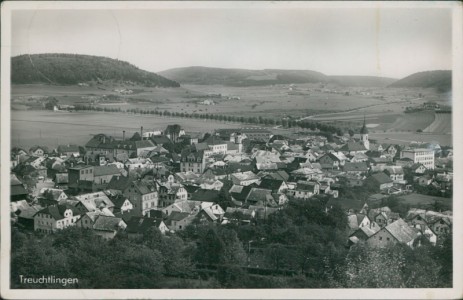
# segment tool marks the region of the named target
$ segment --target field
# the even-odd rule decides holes
[[[435,201],[440,202],[442,202],[445,206],[452,207],[453,202],[452,198],[447,198],[431,196],[413,193],[405,196],[400,196],[400,197],[404,202],[404,203],[408,204],[412,207],[426,207],[432,205]]]
[[[239,127],[243,124],[233,124],[220,122],[141,115],[98,113],[55,113],[44,111],[25,111],[29,107],[40,107],[41,103],[29,104],[27,99],[34,97],[54,97],[62,104],[83,104],[90,105],[95,98],[101,99],[109,95],[117,99],[117,103],[109,101],[95,101],[93,106],[108,107],[119,107],[123,110],[134,108],[145,110],[157,109],[163,111],[197,113],[216,113],[241,116],[290,117],[330,123],[341,128],[359,128],[366,117],[371,138],[380,142],[406,144],[412,141],[436,141],[443,145],[452,145],[451,126],[450,119],[427,111],[407,114],[403,113],[405,107],[420,104],[431,100],[448,105],[448,94],[437,94],[431,89],[350,88],[331,86],[322,87],[317,84],[283,85],[248,87],[229,87],[214,85],[186,85],[179,88],[149,88],[137,86],[125,86],[103,85],[82,87],[76,86],[12,85],[12,141],[14,145],[30,146],[36,144],[55,145],[65,143],[73,143],[84,144],[92,134],[103,132],[116,136],[120,135],[124,129],[128,132],[138,130],[142,125],[147,129],[164,129],[168,124],[179,123],[188,131],[204,132],[219,128]],[[127,95],[114,91],[122,88],[131,89],[134,93]],[[215,105],[199,104],[206,99],[213,101]],[[290,133],[285,129],[274,129],[275,133]],[[426,131],[418,134],[417,129]]]
[[[422,131],[424,132],[437,133],[451,133],[452,131],[452,115],[450,114],[441,113],[437,113],[433,122],[427,127]]]
[[[11,138],[12,146],[19,146],[28,148],[36,144],[54,147],[60,144],[75,143],[73,144],[83,145],[90,140],[93,134],[104,133],[111,135],[118,138],[122,138],[122,131],[126,130],[127,137],[129,137],[143,126],[145,131],[158,129],[163,130],[170,124],[179,124],[189,132],[208,132],[218,128],[235,128],[240,126],[240,124],[223,123],[210,121],[205,121],[194,119],[170,118],[165,118],[157,116],[116,113],[88,112],[78,112],[74,113],[42,111],[12,111],[11,119],[12,123],[12,136]]]

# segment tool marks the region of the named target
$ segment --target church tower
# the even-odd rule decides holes
[[[365,147],[368,151],[369,149],[369,143],[368,134],[368,130],[366,126],[365,114],[364,117],[364,122],[362,127],[360,131],[360,136],[361,142]]]

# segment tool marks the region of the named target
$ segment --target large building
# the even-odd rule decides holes
[[[415,163],[420,163],[425,167],[428,169],[434,169],[435,165],[434,156],[434,151],[432,150],[427,149],[423,148],[418,148],[414,149],[410,149],[402,150],[400,154],[400,158],[407,158],[411,159]]]

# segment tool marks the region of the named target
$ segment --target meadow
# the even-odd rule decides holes
[[[329,86],[322,88],[317,84],[283,85],[248,87],[231,87],[215,85],[185,85],[179,88],[149,88],[137,86],[120,86],[108,84],[93,86],[55,86],[38,84],[12,85],[12,99],[34,97],[54,97],[62,104],[83,104],[90,105],[92,97],[104,97],[104,95],[116,95],[119,103],[99,102],[95,106],[127,109],[156,110],[163,111],[231,115],[280,118],[287,117],[324,122],[343,128],[359,128],[365,118],[369,128],[371,137],[381,142],[406,144],[412,141],[437,141],[443,145],[452,145],[451,126],[451,118],[440,116],[435,117],[434,113],[425,111],[407,114],[403,112],[406,106],[418,105],[431,100],[448,105],[448,94],[437,94],[431,89],[375,88],[356,88]],[[15,103],[12,113],[12,141],[14,145],[30,146],[36,144],[55,145],[65,143],[73,143],[84,144],[92,134],[103,132],[118,136],[124,128],[127,132],[138,130],[142,125],[147,129],[163,129],[169,124],[179,123],[189,131],[204,132],[219,128],[239,127],[243,124],[233,124],[216,121],[206,121],[194,119],[170,118],[148,115],[139,115],[89,112],[69,113],[53,113],[49,111],[24,111],[27,106]],[[124,88],[134,90],[133,94],[123,95],[114,90]],[[207,99],[214,101],[216,105],[205,105],[198,103]],[[279,133],[292,132],[285,129],[271,129]],[[419,128],[426,133],[418,133]]]
[[[140,127],[143,126],[145,131],[154,130],[163,130],[170,124],[179,124],[189,132],[199,132],[203,133],[212,131],[219,128],[235,128],[241,125],[237,124],[209,121],[205,121],[196,119],[172,118],[148,115],[137,115],[121,113],[85,112],[74,112],[70,113],[64,112],[38,111],[12,111],[11,118],[11,140],[12,146],[19,146],[28,148],[34,145],[42,145],[54,147],[60,144],[74,144],[83,145],[91,139],[92,135],[100,133],[108,134],[117,138],[121,138],[123,129],[126,131],[126,136],[129,137],[134,133],[140,131]]]

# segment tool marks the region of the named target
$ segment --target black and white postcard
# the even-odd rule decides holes
[[[1,82],[1,297],[7,299],[213,299],[402,298],[457,299],[462,297],[462,156],[462,3],[456,2],[165,1],[143,2],[43,1],[7,1],[2,3]]]

